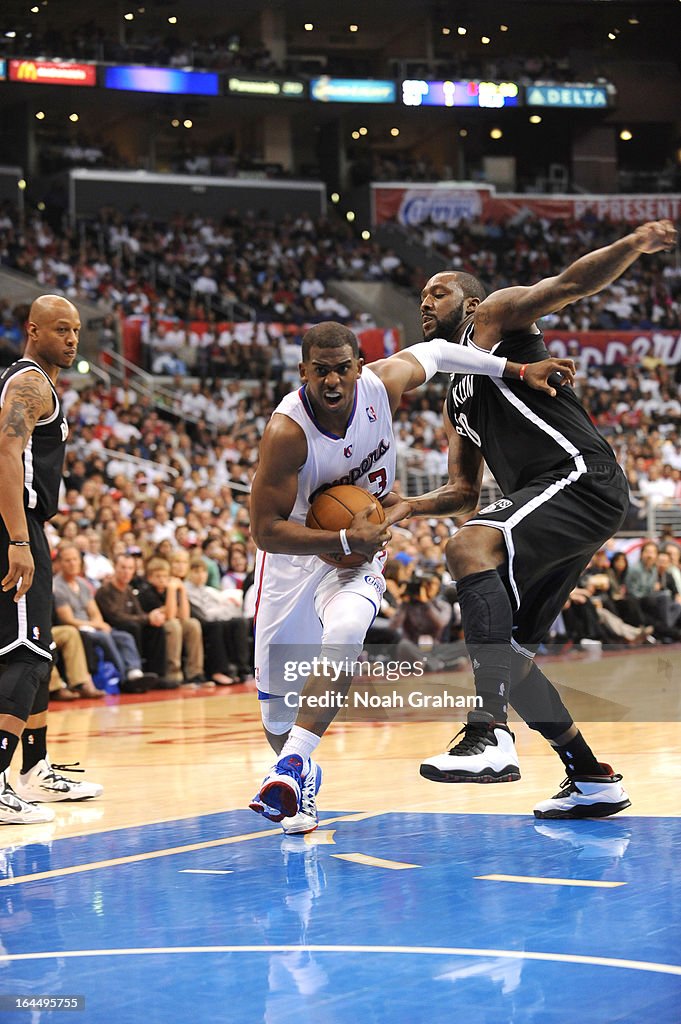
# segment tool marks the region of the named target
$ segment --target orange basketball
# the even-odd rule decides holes
[[[313,500],[306,518],[306,526],[313,529],[336,531],[349,528],[354,515],[368,507],[373,507],[372,513],[369,517],[369,522],[377,524],[383,522],[385,518],[384,510],[378,499],[367,491],[354,485],[337,485],[322,492]],[[339,554],[318,554],[320,559],[334,566],[355,567],[363,564],[366,560],[362,554]]]

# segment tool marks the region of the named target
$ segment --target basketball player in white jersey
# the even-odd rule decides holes
[[[555,372],[563,373],[563,383],[572,383],[574,364],[569,360],[546,359],[530,368],[435,339],[363,367],[354,333],[342,325],[330,322],[316,325],[302,338],[301,388],[285,397],[275,411],[264,433],[251,499],[252,532],[259,549],[256,563],[255,668],[263,723],[270,746],[281,756],[249,806],[282,826],[287,834],[301,834],[317,828],[316,796],[322,771],[310,756],[339,708],[318,708],[309,698],[329,691],[329,679],[315,670],[306,680],[287,681],[283,665],[288,659],[309,660],[311,652],[335,665],[355,662],[363,647],[365,635],[378,611],[385,586],[382,571],[390,525],[407,512],[403,502],[387,508],[384,524],[369,523],[370,509],[356,515],[346,531],[313,530],[304,525],[310,503],[319,492],[337,484],[356,484],[383,500],[389,497],[395,478],[395,447],[391,421],[404,393],[424,383],[438,371],[479,373],[525,381],[529,386],[556,395],[548,377]],[[333,567],[317,555],[361,553],[367,561],[358,568]],[[334,682],[334,688],[347,690],[351,680],[346,674]]]

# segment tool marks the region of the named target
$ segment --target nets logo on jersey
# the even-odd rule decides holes
[[[479,515],[487,514],[504,510],[512,506],[513,502],[509,499],[500,499],[480,510]]]

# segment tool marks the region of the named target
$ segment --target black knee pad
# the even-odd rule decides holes
[[[29,716],[47,710],[49,698],[49,683],[51,664],[47,659],[28,651],[22,650],[5,657],[0,672],[0,715],[4,714],[11,715],[25,722]]]

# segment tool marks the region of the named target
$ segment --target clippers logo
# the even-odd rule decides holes
[[[344,448],[344,456],[345,458],[349,458],[352,456],[353,446],[349,445]]]
[[[373,587],[376,591],[379,597],[382,597],[385,587],[384,582],[377,577],[370,575],[364,575],[364,582]]]
[[[373,406],[371,405],[365,409],[369,422],[373,423],[377,421],[377,415]]]
[[[513,502],[509,499],[501,499],[480,510],[479,515],[482,515],[499,511],[502,511],[512,506]]]

